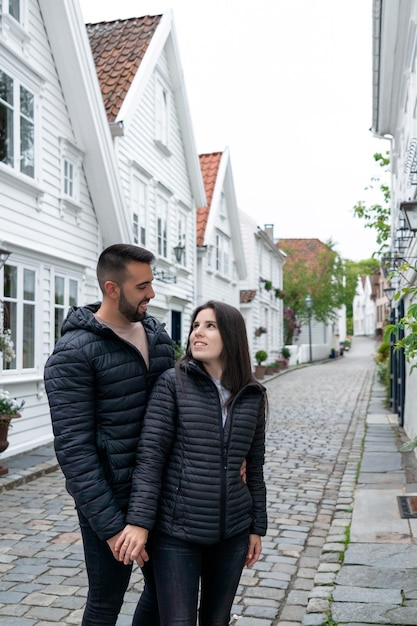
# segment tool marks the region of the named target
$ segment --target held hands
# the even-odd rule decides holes
[[[150,559],[145,549],[149,530],[128,524],[121,532],[107,540],[107,542],[116,560],[120,561],[127,565],[135,561],[141,567]]]
[[[254,534],[249,534],[249,542],[247,555],[245,563],[245,567],[250,567],[257,562],[261,553],[262,547],[261,536]]]

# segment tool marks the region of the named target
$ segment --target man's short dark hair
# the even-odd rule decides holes
[[[154,262],[155,258],[154,254],[145,248],[130,244],[114,244],[103,250],[99,257],[97,265],[97,278],[101,290],[104,294],[104,285],[106,281],[111,280],[120,284],[124,282],[126,275],[126,267],[128,263],[135,262],[150,264]]]

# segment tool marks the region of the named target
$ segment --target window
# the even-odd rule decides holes
[[[159,195],[157,197],[157,254],[162,257],[167,258],[167,230],[168,208],[168,203],[166,199]]]
[[[65,210],[77,214],[77,219],[80,208],[80,185],[83,154],[77,147],[65,138],[60,137],[61,174],[61,190],[60,207],[61,213]]]
[[[15,358],[9,363],[3,363],[4,369],[17,370],[30,369],[35,367],[35,312],[36,290],[36,272],[28,268],[10,265],[4,265],[4,297],[5,317],[10,329],[15,349]]]
[[[77,306],[78,302],[78,281],[74,279],[63,276],[56,275],[54,283],[54,339],[56,343],[60,336],[60,331],[66,312],[70,306]]]
[[[132,177],[132,192],[133,228],[134,242],[146,248],[147,238],[147,230],[146,226],[147,212],[147,199],[148,193],[147,184],[135,174]]]
[[[155,131],[155,143],[165,154],[170,155],[171,153],[169,149],[169,135],[170,127],[169,129],[170,96],[168,90],[161,80],[157,78],[156,82]]]
[[[74,164],[66,158],[64,161],[64,194],[73,198],[74,194]]]
[[[0,161],[33,178],[34,174],[34,153],[35,135],[34,112],[34,95],[16,80],[13,79],[0,69]]]
[[[183,247],[181,259],[179,263],[184,266],[186,266],[186,251],[187,253],[186,244],[187,220],[186,215],[180,212],[178,216],[177,229],[177,241],[176,245]]]
[[[218,233],[216,236],[216,270],[226,276],[229,276],[230,272],[230,242],[228,238]]]
[[[9,4],[9,13],[16,21],[20,23],[21,19],[21,13],[20,0],[8,0]]]

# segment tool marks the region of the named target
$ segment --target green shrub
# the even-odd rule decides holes
[[[375,360],[377,364],[382,363],[386,361],[388,361],[390,352],[390,344],[386,342],[381,342],[374,357]]]
[[[262,350],[258,350],[255,355],[255,359],[256,359],[258,365],[261,365],[264,360],[265,362],[268,357],[268,355],[266,351]]]
[[[284,359],[289,359],[291,356],[291,350],[287,347],[284,346],[281,351],[281,354]]]

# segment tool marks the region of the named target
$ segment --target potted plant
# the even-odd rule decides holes
[[[8,436],[8,432],[10,425],[12,419],[20,417],[20,411],[24,405],[25,401],[18,402],[15,397],[14,399],[7,390],[0,390],[0,453],[5,451],[9,445]],[[8,468],[0,464],[0,476],[8,473]]]
[[[266,366],[261,364],[268,358],[267,352],[263,350],[258,350],[255,355],[255,358],[257,362],[257,364],[255,368],[255,376],[257,379],[261,379],[265,376]]]
[[[266,334],[267,332],[267,328],[262,326],[259,326],[259,327],[255,329],[255,335],[256,337],[260,337],[262,334]]]

